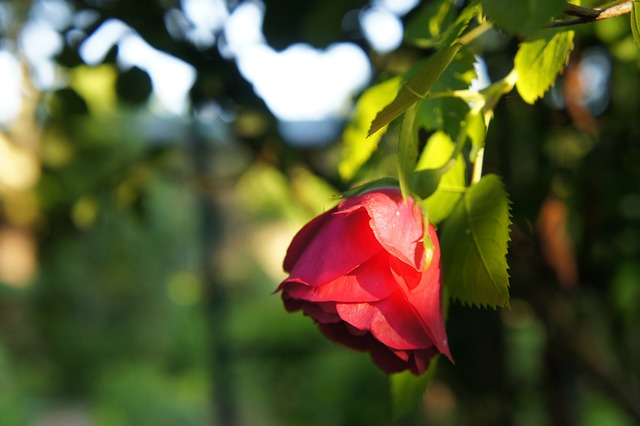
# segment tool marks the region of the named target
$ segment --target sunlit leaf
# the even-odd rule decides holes
[[[391,386],[392,408],[393,417],[397,420],[409,414],[414,411],[422,400],[424,394],[437,369],[437,365],[439,357],[434,357],[426,372],[418,377],[407,371],[400,373],[394,374],[390,376]]]
[[[392,101],[397,92],[401,82],[400,76],[385,81],[370,88],[364,92],[357,102],[353,116],[346,127],[343,136],[342,159],[338,167],[341,178],[346,181],[352,179],[360,168],[370,157],[377,147],[386,130],[386,126],[374,135],[367,137],[367,132],[372,121],[381,109]]]
[[[563,70],[569,59],[570,52],[573,48],[574,31],[563,31],[548,30],[539,33],[521,44],[515,57],[515,66],[518,76],[516,87],[523,100],[531,104],[543,96],[546,91],[553,86],[559,73]]]
[[[500,179],[494,175],[486,175],[478,182],[470,187],[456,206],[446,223],[441,236],[443,280],[449,291],[452,298],[465,304],[492,307],[504,307],[509,305],[509,281],[508,268],[506,260],[507,246],[509,240],[510,208],[508,196]]]
[[[401,189],[404,196],[410,195],[410,184],[417,161],[418,157],[418,141],[417,130],[414,124],[417,110],[417,107],[413,106],[407,111],[404,117],[400,135],[398,150],[398,177]]]
[[[640,48],[640,1],[634,0],[632,3],[632,11],[630,17],[630,23],[633,39],[636,44]]]
[[[440,48],[403,84],[394,100],[381,111],[374,119],[367,134],[372,135],[406,111],[410,107],[420,100],[425,98],[444,71],[462,47],[456,40],[468,25],[470,20],[475,16],[478,10],[477,6],[473,5],[466,8],[458,17],[455,22],[447,31],[444,36]]]
[[[461,156],[458,156],[457,160],[453,166],[440,177],[437,187],[434,193],[425,200],[426,209],[431,223],[436,224],[447,218],[462,196],[466,188],[465,183],[465,165]],[[442,132],[437,132],[430,137],[424,150],[418,162],[417,170],[439,168],[449,161],[455,147],[449,136]]]
[[[534,31],[543,27],[549,22],[553,16],[560,13],[567,2],[564,0],[481,0],[482,6],[485,16],[499,28],[513,34],[527,35]]]

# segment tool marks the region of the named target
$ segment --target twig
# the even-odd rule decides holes
[[[493,26],[486,22],[484,22],[479,25],[460,37],[458,41],[463,45],[466,45],[477,38],[488,30]]]
[[[475,159],[471,183],[473,184],[478,183],[482,176],[483,163],[484,155],[484,147],[479,149]]]
[[[613,18],[619,16],[630,13],[632,9],[632,1],[626,1],[626,2],[603,8],[592,8],[584,7],[572,4],[567,4],[563,13],[574,17],[574,19],[553,22],[549,24],[549,27],[554,28],[574,25],[588,23],[605,19]]]

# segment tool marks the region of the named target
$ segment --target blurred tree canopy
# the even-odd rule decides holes
[[[303,223],[329,207],[340,193],[367,178],[395,176],[399,127],[392,122],[385,135],[371,136],[378,148],[364,153],[357,168],[346,168],[348,131],[370,125],[357,122],[360,105],[372,115],[393,99],[399,80],[437,50],[433,42],[467,3],[447,0],[414,2],[373,1],[209,0],[0,0],[0,185],[0,425],[329,425],[384,425],[393,423],[388,379],[365,356],[325,342],[307,318],[286,314],[273,291],[283,277],[281,262],[291,237]],[[495,108],[485,144],[484,170],[502,176],[511,200],[512,227],[508,258],[511,300],[510,309],[477,310],[452,302],[446,324],[456,366],[443,361],[418,407],[397,424],[468,425],[630,425],[640,422],[640,126],[640,82],[637,14],[627,14],[577,25],[568,67],[542,99],[532,105],[514,91],[504,94]],[[484,11],[507,25],[491,27],[471,43],[475,55],[457,57],[445,82],[463,90],[475,81],[496,82],[508,75],[523,37],[509,26],[509,7],[496,11],[487,0]],[[417,118],[423,125],[422,144],[438,129],[452,134],[466,105],[459,99],[441,98]],[[294,118],[309,104],[321,107],[320,94],[342,94],[341,102],[315,117]],[[291,85],[296,105],[286,115],[269,96],[269,87],[282,94]],[[387,49],[377,46],[369,31],[392,35],[399,24],[402,43]],[[295,49],[311,67],[269,67]],[[392,86],[355,107],[359,95],[381,81]],[[364,17],[375,12],[384,18],[367,27]],[[561,15],[566,3],[551,0],[553,14]],[[260,70],[274,70],[271,81],[259,82]],[[228,23],[244,15],[251,17],[235,28]],[[582,7],[602,7],[602,2],[582,1]],[[263,56],[244,56],[252,47]],[[330,63],[329,52],[344,52]]]

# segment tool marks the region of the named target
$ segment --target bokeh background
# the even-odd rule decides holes
[[[403,0],[266,0],[0,0],[0,425],[74,426],[105,425],[391,425],[389,379],[369,362],[368,357],[325,341],[308,318],[285,313],[275,289],[284,276],[280,265],[291,237],[306,221],[334,204],[337,195],[358,180],[395,174],[395,133],[391,131],[354,181],[342,182],[337,172],[342,156],[341,133],[358,94],[371,84],[405,71],[432,47],[413,43],[442,2]],[[535,106],[526,105],[514,92],[501,101],[488,134],[485,170],[502,175],[513,202],[512,240],[509,255],[512,300],[510,310],[483,310],[452,304],[447,325],[456,366],[443,361],[420,407],[397,424],[462,425],[630,425],[640,423],[640,49],[633,42],[627,16],[578,27],[576,48],[566,72],[550,93]],[[518,41],[494,29],[476,41],[478,85],[504,77],[510,69]]]

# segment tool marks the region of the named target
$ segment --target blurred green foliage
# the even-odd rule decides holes
[[[19,169],[26,173],[34,163],[36,180],[31,187],[0,187],[0,258],[10,252],[13,266],[25,264],[30,276],[2,275],[0,286],[0,422],[2,426],[75,424],[92,425],[386,425],[392,423],[388,379],[363,355],[326,342],[307,317],[287,314],[274,290],[284,275],[280,267],[289,240],[304,222],[335,204],[337,194],[352,185],[339,177],[340,141],[320,149],[298,149],[287,145],[277,133],[277,123],[232,63],[213,48],[202,52],[187,41],[169,38],[163,17],[176,1],[69,1],[75,11],[98,11],[89,33],[110,17],[129,23],[149,43],[192,64],[199,73],[190,95],[193,109],[184,117],[159,117],[153,109],[148,75],[136,68],[123,72],[113,64],[113,51],[99,67],[82,66],[75,44],[68,42],[56,60],[69,78],[67,86],[42,93],[26,86],[25,113],[1,134],[17,146],[27,145],[29,155]],[[638,390],[640,379],[640,142],[640,56],[626,16],[577,27],[573,66],[595,48],[611,63],[606,109],[581,115],[555,100],[573,90],[570,69],[543,101],[530,106],[512,92],[498,104],[486,141],[485,171],[502,175],[512,202],[512,240],[508,257],[512,299],[510,310],[478,310],[451,304],[447,329],[456,366],[442,360],[435,378],[415,412],[397,423],[405,425],[631,425],[640,421]],[[267,39],[282,47],[305,40],[320,47],[350,37],[341,26],[344,15],[364,2],[299,2],[268,0],[265,24]],[[425,2],[404,18],[413,43],[385,55],[369,52],[379,80],[406,71],[429,55],[444,26],[452,20],[450,3]],[[493,82],[504,77],[511,68],[518,42],[492,29],[475,42]],[[398,129],[393,123],[356,177],[393,175],[396,164]],[[453,115],[440,116],[425,108],[417,119],[431,132],[433,122],[454,130],[468,108],[458,99],[434,99]],[[3,0],[16,12],[2,35],[11,41],[29,18],[29,2]],[[204,118],[197,111],[211,99],[230,110],[232,119]],[[467,83],[472,56],[463,56],[452,79]],[[577,280],[562,284],[560,270],[575,261]],[[428,31],[419,25],[427,9],[435,13]],[[565,233],[570,243],[554,253],[552,248]],[[28,267],[31,258],[37,259],[35,270]],[[545,232],[555,219],[560,225]]]

